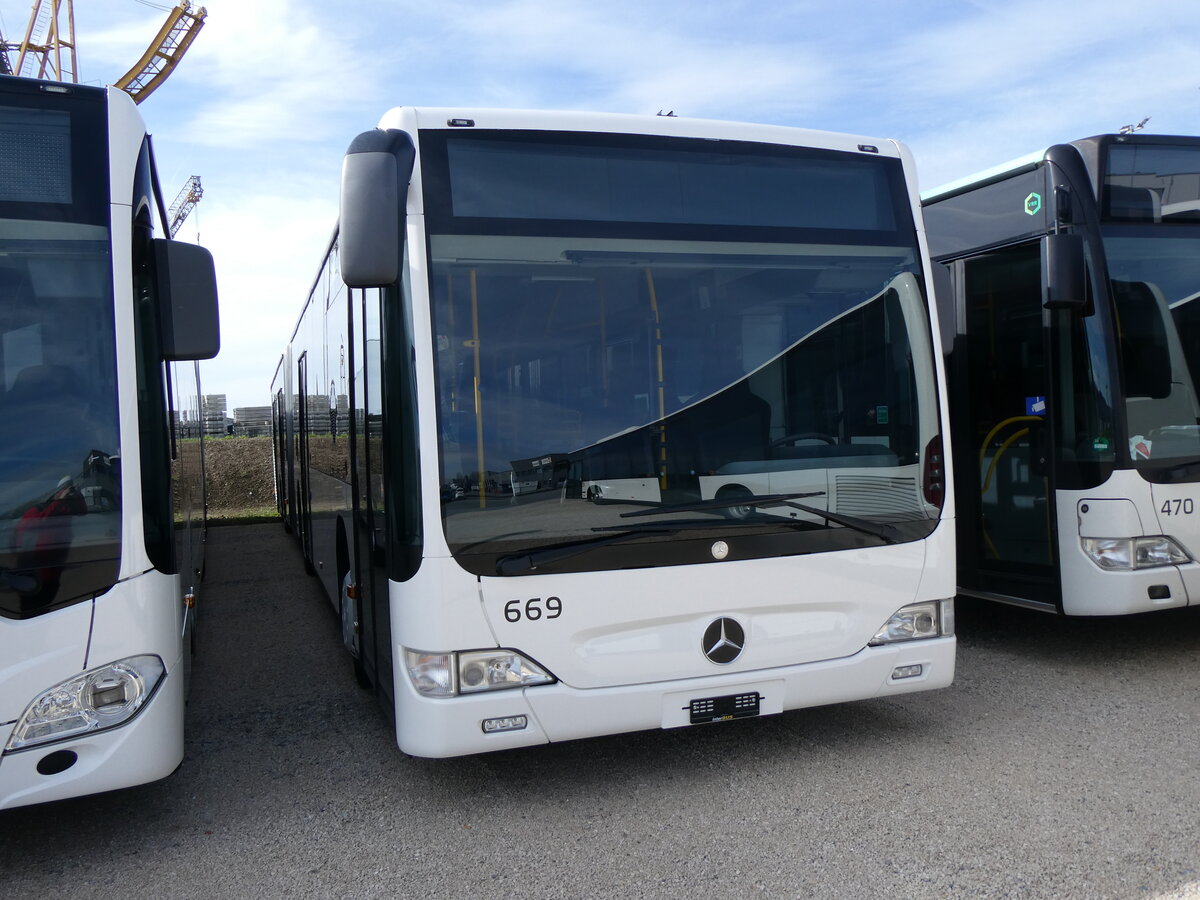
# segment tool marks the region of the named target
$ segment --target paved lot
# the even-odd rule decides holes
[[[355,686],[333,615],[312,579],[301,574],[297,549],[278,524],[213,529],[185,763],[170,779],[138,789],[0,813],[0,895],[8,897],[504,897],[1069,897],[1096,898],[1200,898],[1200,609],[1118,621],[1063,621],[1015,610],[960,603],[958,680],[946,691],[790,713],[746,722],[625,736],[460,760],[426,761],[404,758],[371,700]]]

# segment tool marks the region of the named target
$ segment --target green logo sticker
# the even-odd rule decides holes
[[[1032,192],[1025,198],[1024,205],[1025,214],[1032,216],[1036,215],[1042,209],[1042,198],[1040,194],[1036,192]]]

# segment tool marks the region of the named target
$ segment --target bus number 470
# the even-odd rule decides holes
[[[1160,512],[1167,516],[1190,515],[1194,513],[1194,501],[1190,498],[1165,501],[1161,508]]]
[[[518,622],[523,618],[533,621],[543,618],[552,619],[559,617],[562,613],[562,600],[554,595],[546,598],[533,598],[525,601],[513,599],[507,602],[504,608],[505,619],[509,622]]]

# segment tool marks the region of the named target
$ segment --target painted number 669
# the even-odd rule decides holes
[[[562,613],[562,600],[554,595],[546,598],[534,598],[523,601],[514,599],[506,603],[504,609],[504,615],[507,622],[517,622],[524,618],[531,621],[535,621],[542,618],[551,619],[559,617]]]

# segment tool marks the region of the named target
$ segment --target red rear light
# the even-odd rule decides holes
[[[926,447],[924,453],[923,484],[923,493],[927,502],[940,508],[943,504],[945,493],[945,472],[942,441],[940,433],[932,438]]]

